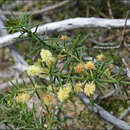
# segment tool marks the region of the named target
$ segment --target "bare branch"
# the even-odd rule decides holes
[[[59,32],[69,30],[80,28],[109,28],[107,29],[114,28],[120,28],[124,27],[124,25],[125,19],[111,19],[95,18],[71,18],[73,19],[69,19],[57,22],[54,22],[42,25],[38,27],[37,32],[38,34],[42,34],[46,32]],[[8,45],[13,44],[14,40],[15,42],[16,40],[21,34],[20,32],[16,32],[18,33],[11,34],[0,38],[0,48],[4,47]],[[127,22],[127,26],[130,27],[130,18]],[[33,32],[35,32],[36,28],[37,27],[35,27],[30,30]],[[27,34],[23,35],[27,37]]]

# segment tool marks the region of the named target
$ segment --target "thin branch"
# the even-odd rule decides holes
[[[105,120],[118,128],[122,129],[123,130],[130,130],[130,125],[124,121],[117,118],[111,114],[109,113],[100,106],[96,104],[95,103],[93,107],[90,103],[90,100],[86,97],[84,93],[79,93],[78,96],[81,101],[88,107],[88,109],[92,110],[96,113],[102,118]]]
[[[115,42],[111,43],[107,43],[99,42],[95,40],[91,39],[87,39],[90,41],[98,45],[99,46],[110,46],[117,45],[117,43]]]
[[[120,45],[116,45],[118,46],[106,46],[108,47],[100,46],[94,46],[95,49],[116,49],[120,48]]]
[[[70,2],[69,0],[64,0],[66,1],[63,1],[54,5],[48,7],[38,10],[26,12],[26,15],[35,15],[42,14],[49,11],[53,10],[60,7],[64,6]],[[11,11],[4,11],[0,10],[0,14],[7,15],[12,15]],[[13,12],[14,15],[20,16],[24,14],[24,12]]]
[[[107,3],[109,15],[113,20],[114,18],[112,12],[110,1],[111,0],[107,0]]]

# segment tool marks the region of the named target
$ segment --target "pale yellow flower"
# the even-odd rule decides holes
[[[52,53],[48,50],[42,49],[40,53],[40,55],[42,59],[42,60],[46,62],[48,59],[48,58],[52,57]]]
[[[72,86],[70,84],[66,84],[66,86],[65,84],[63,88],[61,87],[58,93],[58,99],[62,102],[67,99],[69,98],[70,94],[70,93],[72,90]]]
[[[91,83],[86,83],[85,86],[84,91],[87,96],[91,96],[89,95],[94,94],[96,87],[95,89],[95,85],[92,81]]]
[[[103,61],[105,58],[106,57],[102,54],[99,55],[95,58],[99,61]]]
[[[16,95],[16,101],[18,102],[27,103],[29,101],[30,97],[28,94],[24,93],[20,93],[20,95],[19,93],[17,97]]]
[[[42,61],[43,61],[48,65],[46,66],[50,67],[55,63],[55,59],[52,55],[52,53],[48,50],[42,49],[40,53],[40,55],[42,59]]]
[[[88,70],[94,70],[95,69],[95,65],[94,65],[93,61],[89,61],[85,64],[85,68]]]
[[[48,95],[43,98],[45,104],[47,105],[51,104],[52,100],[52,96],[50,95]]]
[[[35,65],[31,65],[31,67],[30,65],[27,71],[28,75],[33,76],[38,76],[41,72],[41,67]]]
[[[80,73],[85,71],[85,67],[83,63],[80,63],[74,67],[74,69],[76,73]]]
[[[83,91],[82,87],[82,83],[76,83],[74,87],[74,91],[78,93],[79,92]]]
[[[60,40],[64,40],[63,41],[67,40],[67,36],[66,35],[62,35],[60,38]]]

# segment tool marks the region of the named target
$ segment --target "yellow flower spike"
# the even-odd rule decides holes
[[[50,67],[54,64],[56,60],[55,59],[52,55],[52,53],[48,50],[42,49],[40,53],[40,55],[42,59],[42,61],[43,61],[48,65],[46,66]]]
[[[48,50],[42,49],[40,53],[40,55],[42,59],[42,61],[46,62],[51,56],[52,58],[52,53]]]
[[[58,99],[62,102],[67,99],[68,99],[70,95],[69,95],[72,90],[72,88],[71,84],[65,84],[63,88],[61,87],[58,93]]]
[[[74,69],[76,73],[80,73],[85,71],[85,67],[83,63],[79,63],[78,65],[74,67]]]
[[[38,76],[41,72],[41,68],[40,67],[35,65],[31,65],[31,67],[30,65],[27,71],[28,75],[31,76]]]
[[[43,98],[45,104],[47,105],[51,104],[52,100],[52,96],[50,95],[48,95]]]
[[[87,70],[92,70],[96,69],[94,64],[93,61],[89,61],[84,65]]]
[[[27,103],[29,101],[30,97],[28,94],[24,93],[20,93],[20,95],[19,93],[17,97],[16,95],[16,101],[18,102]]]
[[[83,91],[82,87],[82,83],[76,83],[74,87],[74,91],[78,93],[79,92]]]
[[[67,36],[66,35],[62,35],[60,38],[60,40],[64,40],[63,41],[67,40]]]
[[[87,96],[89,96],[93,94],[94,94],[96,88],[94,83],[92,82],[88,83],[86,83],[85,86],[84,91]]]
[[[69,98],[69,94],[66,88],[60,88],[59,92],[58,93],[58,99],[62,102],[68,98]]]
[[[99,55],[95,58],[99,61],[101,61],[105,60],[105,56],[102,54]]]

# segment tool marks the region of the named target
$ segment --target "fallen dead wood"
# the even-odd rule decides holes
[[[105,120],[118,128],[122,129],[123,130],[130,130],[130,125],[124,121],[117,118],[105,110],[100,106],[96,104],[94,104],[93,108],[90,103],[90,100],[86,97],[84,93],[80,93],[78,94],[77,94],[79,98],[88,108],[88,109],[92,110],[102,118]]]
[[[37,30],[38,35],[39,34],[42,34],[46,32],[59,32],[69,30],[81,28],[108,28],[106,29],[115,28],[122,28],[124,27],[125,19],[111,19],[95,18],[82,18],[78,17],[80,18],[73,18],[60,21],[56,22],[48,23],[49,24],[40,25]],[[16,32],[18,33],[11,34],[0,38],[0,48],[4,47],[8,45],[13,44],[14,40],[15,42],[16,40],[21,34],[20,32]],[[128,19],[127,22],[127,27],[129,27],[130,29],[130,19]],[[33,32],[37,31],[36,30],[36,27],[35,27],[30,30]],[[27,37],[27,34],[25,34],[23,35]]]

